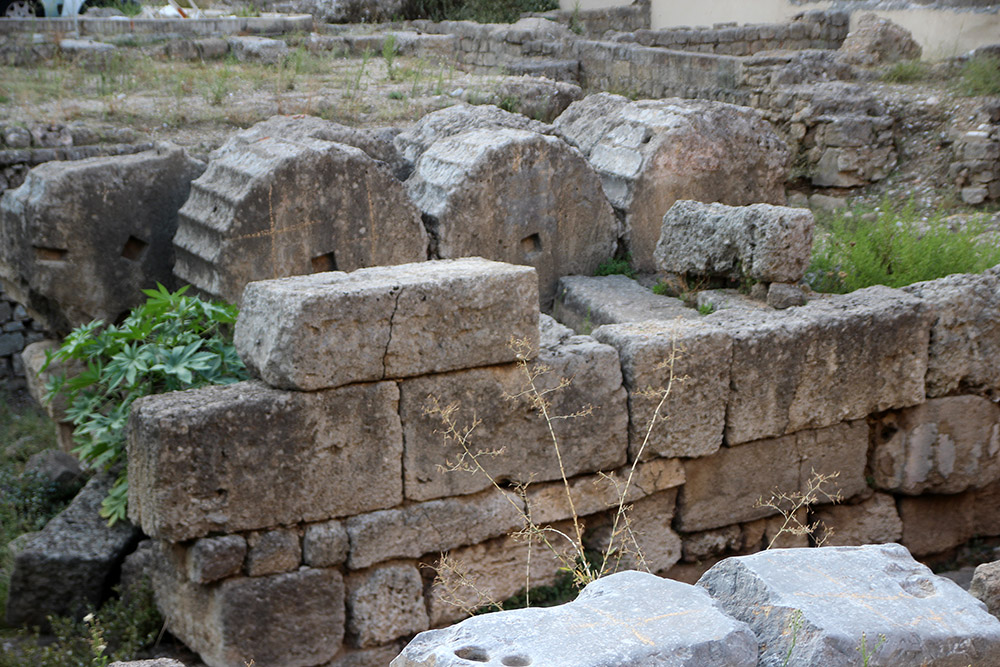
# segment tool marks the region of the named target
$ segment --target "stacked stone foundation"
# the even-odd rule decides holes
[[[524,589],[529,545],[513,536],[527,507],[536,523],[572,532],[572,515],[547,427],[522,393],[526,369],[550,368],[535,381],[542,392],[570,383],[549,396],[551,414],[589,413],[554,423],[574,504],[592,547],[606,545],[617,496],[605,472],[621,483],[636,466],[627,498],[638,543],[652,572],[690,582],[724,556],[754,552],[769,546],[811,546],[809,536],[780,534],[784,517],[757,503],[774,492],[801,493],[821,474],[843,503],[822,502],[798,518],[821,519],[832,529],[825,543],[845,545],[899,541],[919,557],[940,554],[976,536],[1000,535],[995,509],[1000,495],[1000,410],[991,399],[1000,389],[1000,266],[977,276],[955,276],[898,290],[877,287],[783,311],[734,309],[676,319],[676,308],[661,308],[662,318],[612,314],[589,335],[577,334],[538,312],[534,270],[482,260],[449,260],[253,283],[245,296],[236,344],[264,381],[143,398],[133,409],[129,436],[130,515],[158,544],[154,582],[169,628],[214,667],[252,659],[259,665],[385,665],[416,632],[453,623],[471,610]],[[531,546],[529,585],[551,584],[558,578],[560,561],[537,544]],[[451,439],[442,412],[460,434],[474,424],[467,451]],[[644,390],[671,387],[647,438],[658,399]],[[468,452],[476,453],[500,486],[478,473]],[[502,342],[514,334],[529,346],[509,350]],[[363,328],[366,340],[350,342],[344,333]],[[638,565],[626,554],[621,567]]]

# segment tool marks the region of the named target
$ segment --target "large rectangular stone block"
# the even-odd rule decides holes
[[[873,439],[872,465],[875,486],[889,491],[913,495],[924,493],[957,493],[972,487],[984,486],[1000,478],[1000,407],[987,399],[977,396],[954,396],[930,400],[918,406],[888,413],[880,417],[874,428]]]
[[[595,328],[602,325],[629,322],[642,322],[650,320],[671,321],[680,318],[696,319],[699,315],[695,309],[686,307],[680,299],[656,294],[639,283],[623,275],[604,276],[566,276],[560,279],[557,286],[553,315],[561,322],[581,333],[588,334]]]
[[[199,654],[208,667],[231,667],[252,662],[260,666],[305,667],[326,663],[340,649],[345,627],[345,594],[343,578],[338,570],[303,568],[297,571],[262,577],[234,577],[208,586],[191,583],[184,577],[182,563],[170,545],[160,544],[152,576],[156,600],[170,632]]]
[[[901,497],[896,501],[903,528],[901,542],[916,556],[924,556],[944,552],[969,540],[976,534],[976,496],[975,491],[950,495],[926,495],[915,497]]]
[[[400,411],[404,434],[404,482],[406,498],[422,500],[475,492],[492,486],[488,476],[476,469],[470,455],[477,454],[477,461],[494,479],[523,482],[560,479],[560,463],[548,425],[533,403],[526,371],[532,374],[549,369],[532,380],[548,402],[551,417],[574,414],[592,407],[593,412],[567,419],[555,419],[551,424],[561,452],[563,469],[567,476],[607,470],[624,464],[628,442],[628,413],[616,349],[598,343],[591,338],[579,336],[540,350],[536,359],[525,368],[511,364],[408,379],[400,383]],[[472,425],[473,419],[479,422],[468,438],[468,454],[457,440],[444,437],[441,415],[425,412],[434,401],[442,408],[455,404],[460,408],[454,417],[462,428]],[[564,379],[570,382],[559,389]]]
[[[934,397],[960,392],[977,393],[1000,389],[1000,266],[980,274],[960,274],[907,286],[903,290],[923,299],[930,307],[932,319],[926,386],[927,396]]]
[[[673,321],[604,325],[593,332],[595,338],[616,348],[620,356],[625,387],[628,391],[629,417],[629,454],[634,460],[649,435],[641,458],[657,456],[666,458],[703,456],[715,452],[722,443],[726,411],[726,400],[729,394],[732,347],[730,336],[720,328],[704,322],[678,319]],[[669,389],[670,393],[650,431],[654,413],[661,399],[659,391]]]
[[[794,493],[803,491],[814,473],[825,475],[840,474],[822,488],[831,493],[840,492],[845,499],[862,492],[867,488],[864,472],[868,443],[868,429],[865,421],[860,420],[818,430],[809,430],[777,438],[762,440],[734,447],[723,448],[712,456],[693,459],[685,462],[686,481],[679,494],[676,527],[685,532],[699,531],[757,519],[774,514],[773,510],[755,506],[759,499],[769,499],[774,492]]]
[[[410,376],[512,362],[518,354],[507,345],[511,337],[526,338],[535,350],[538,343],[538,284],[534,269],[475,258],[466,258],[362,269],[350,273],[334,272],[250,283],[244,292],[240,317],[236,325],[235,342],[242,359],[255,374],[272,386],[309,391],[360,382]]]
[[[927,367],[929,316],[920,301],[900,291],[878,285],[841,296],[815,299],[806,306],[778,312],[723,310],[705,318],[723,328],[733,339],[731,383],[726,420],[726,440],[729,445],[833,424],[862,417],[874,412],[915,405],[924,401],[924,378]]]
[[[232,532],[329,519],[394,506],[402,500],[401,468],[402,436],[398,413],[398,388],[391,382],[354,385],[334,390],[310,393],[279,391],[254,381],[222,386],[150,396],[134,403],[129,424],[129,515],[149,535],[177,542],[218,532]]]

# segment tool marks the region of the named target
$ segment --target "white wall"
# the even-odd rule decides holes
[[[959,55],[982,45],[1000,43],[1000,12],[995,7],[992,12],[921,9],[905,10],[881,10],[874,13],[896,22],[911,31],[924,50],[923,59],[930,60]],[[800,12],[812,9],[828,9],[832,3],[827,0],[792,5],[788,0],[652,0],[651,16],[653,29],[675,26],[709,26],[719,22],[756,23],[784,22]],[[578,1],[581,9],[592,9],[630,4],[630,0],[560,0],[562,8],[572,10]],[[852,14],[852,26],[864,10]]]

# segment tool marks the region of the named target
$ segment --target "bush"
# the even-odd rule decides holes
[[[511,23],[517,21],[521,14],[527,12],[543,12],[559,8],[558,0],[406,0],[402,12],[406,19],[417,19],[424,18],[437,21],[446,20],[471,20],[483,23]]]
[[[928,67],[918,59],[894,63],[882,73],[882,79],[888,82],[895,83],[910,83],[925,80],[928,76]]]
[[[811,264],[806,277],[811,287],[818,292],[844,293],[876,284],[899,287],[956,273],[976,273],[1000,263],[1000,248],[979,239],[983,231],[981,223],[972,222],[955,231],[938,216],[926,222],[920,221],[912,202],[897,210],[885,201],[874,213],[874,220],[864,221],[874,211],[857,209],[849,215],[839,214],[828,220],[829,234],[816,240]]]
[[[108,325],[99,320],[74,329],[51,359],[61,361],[76,360],[86,363],[86,370],[73,378],[57,377],[46,386],[50,397],[61,391],[67,396],[67,415],[75,426],[74,437],[79,446],[73,451],[92,468],[117,471],[117,480],[103,504],[101,514],[112,523],[126,517],[127,483],[125,464],[125,429],[131,404],[141,396],[214,384],[228,384],[247,378],[246,371],[231,341],[231,330],[237,315],[236,307],[208,302],[184,295],[186,288],[170,294],[162,285],[156,290],[144,290],[149,300],[131,312],[120,326]]]
[[[985,95],[1000,95],[1000,58],[981,56],[970,60],[963,66],[958,84],[960,91],[965,94],[974,96]]]
[[[601,262],[595,272],[595,276],[622,275],[632,278],[636,277],[636,272],[631,263],[631,257],[627,255],[623,258],[610,258]]]

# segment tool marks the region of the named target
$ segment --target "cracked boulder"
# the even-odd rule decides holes
[[[475,256],[535,267],[538,274],[540,299],[543,308],[552,304],[558,279],[564,275],[577,274],[592,275],[602,261],[615,254],[619,226],[597,177],[580,153],[559,139],[534,132],[514,129],[472,130],[433,142],[417,163],[414,174],[407,182],[407,190],[423,214],[440,258]]]
[[[155,288],[158,282],[171,287],[174,256],[171,240],[178,225],[178,211],[188,196],[192,180],[198,177],[205,167],[176,146],[162,144],[153,150],[130,155],[48,162],[31,169],[23,186],[6,194],[0,201],[0,282],[10,298],[26,306],[49,331],[62,333],[96,318],[114,322],[145,299],[140,289]]]
[[[532,350],[538,350],[538,283],[534,269],[475,258],[467,258],[363,269],[350,273],[335,272],[251,283],[247,288],[235,333],[236,348],[251,372],[274,387],[307,391],[369,381],[412,376],[512,362],[519,357],[507,344],[511,337],[527,339]]]
[[[250,142],[256,134],[251,130],[244,141],[232,141],[211,161],[205,174],[191,185],[191,196],[182,208],[174,244],[177,256],[175,274],[207,295],[239,304],[244,286],[251,281],[330,271],[351,271],[363,267],[393,265],[427,259],[427,238],[420,216],[390,168],[356,147],[301,135],[320,134],[332,128],[295,128],[283,139],[285,122],[272,121],[278,131]]]

